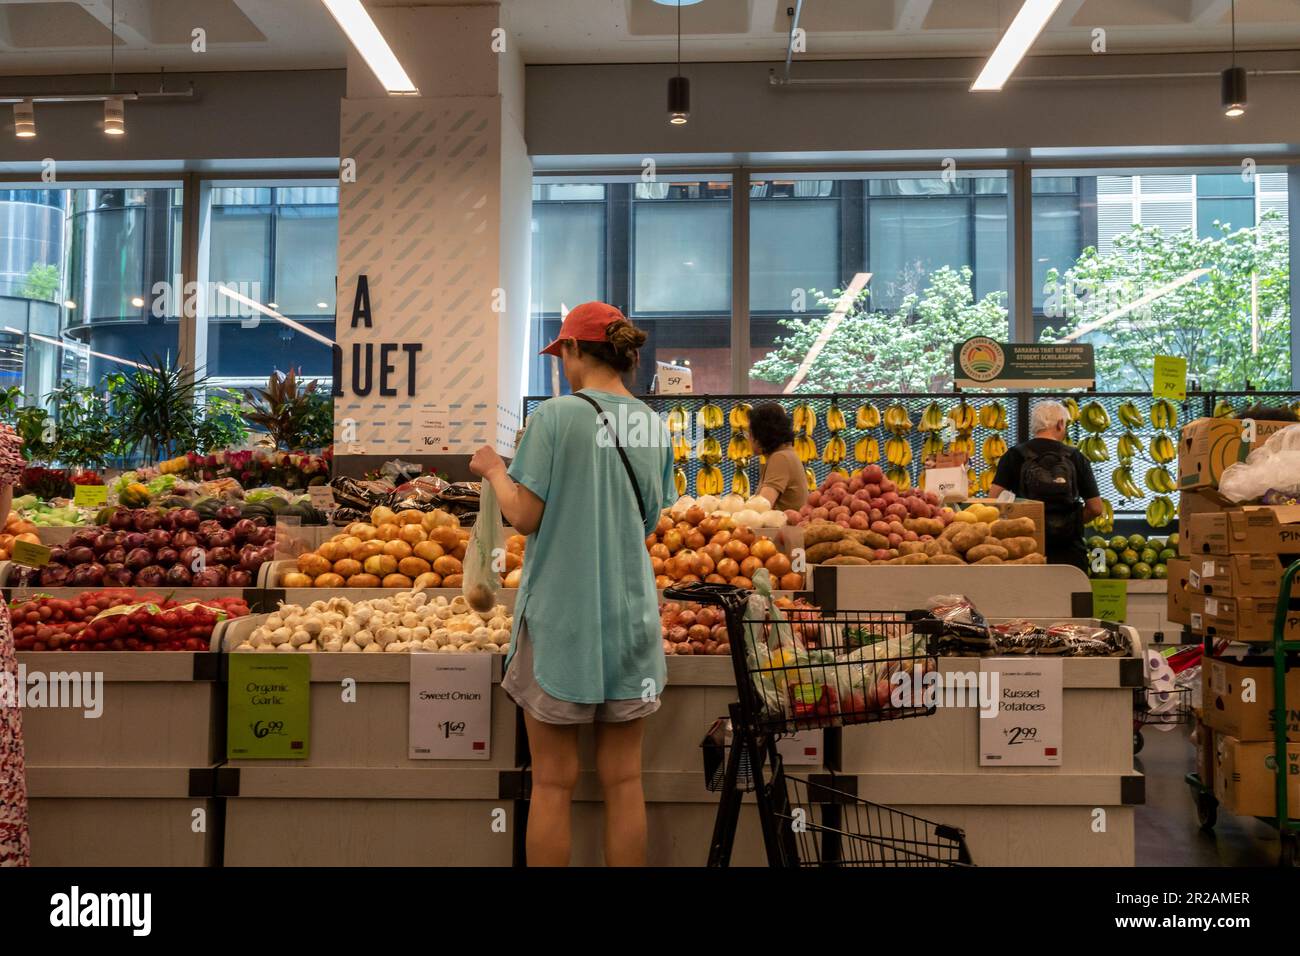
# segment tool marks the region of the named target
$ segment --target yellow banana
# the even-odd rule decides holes
[[[1120,495],[1126,499],[1138,499],[1144,497],[1143,493],[1138,487],[1132,475],[1130,468],[1126,465],[1122,465],[1112,473],[1112,484]]]
[[[672,436],[672,441],[673,457],[675,462],[680,462],[688,460],[690,456],[690,445],[684,435],[677,433]]]
[[[982,455],[986,463],[991,467],[1006,453],[1007,447],[1006,441],[998,434],[987,436],[982,445]]]
[[[909,473],[904,467],[895,466],[885,470],[885,477],[897,484],[899,492],[908,490],[911,486],[911,481]]]
[[[699,411],[699,419],[701,426],[705,429],[714,429],[722,427],[724,420],[724,416],[721,408],[717,405],[710,402],[702,406]]]
[[[944,419],[943,409],[935,402],[931,402],[924,411],[919,425],[918,430],[927,432],[938,431],[943,427]]]
[[[1151,407],[1150,417],[1153,427],[1160,429],[1172,429],[1177,426],[1178,418],[1178,412],[1176,406],[1167,399],[1158,399]]]
[[[1161,466],[1149,468],[1145,476],[1145,484],[1148,490],[1157,494],[1172,494],[1176,489],[1176,485],[1171,475]]]
[[[815,442],[805,434],[797,434],[795,439],[794,448],[801,462],[807,463],[816,459],[818,454]]]
[[[1114,527],[1114,515],[1113,508],[1109,501],[1103,500],[1102,505],[1103,509],[1102,514],[1088,522],[1088,526],[1101,533],[1108,534],[1112,532]]]
[[[717,439],[706,434],[699,444],[698,455],[699,460],[707,465],[716,465],[722,458],[722,449],[720,444]]]
[[[1122,460],[1127,461],[1137,456],[1142,450],[1141,442],[1136,436],[1129,432],[1124,432],[1117,441],[1116,455]]]
[[[974,455],[974,440],[968,435],[958,435],[948,446],[948,451],[954,453],[964,453],[969,457]]]
[[[1071,397],[1066,397],[1062,403],[1067,411],[1071,423],[1078,422],[1080,417],[1080,409],[1075,399]]]
[[[667,421],[667,427],[672,434],[681,433],[686,431],[689,417],[685,408],[679,404],[671,408],[668,414]]]
[[[1146,517],[1148,524],[1155,528],[1165,527],[1170,523],[1175,514],[1175,507],[1171,498],[1162,495],[1152,500],[1146,508]]]
[[[943,442],[938,433],[927,433],[922,443],[922,454],[923,458],[930,458],[938,455],[943,452]]]
[[[729,415],[729,424],[733,430],[749,430],[749,418],[752,407],[749,403],[738,403],[731,408]]]
[[[818,490],[818,483],[814,471],[810,468],[805,468],[805,478],[810,492]]]
[[[881,423],[881,414],[878,408],[872,404],[868,403],[858,407],[855,418],[856,426],[860,429],[868,429],[878,427]]]
[[[713,465],[702,465],[699,469],[696,476],[696,497],[703,495],[721,495],[723,490],[723,475],[720,469]]]
[[[911,464],[913,454],[910,443],[905,439],[895,436],[887,440],[885,448],[885,455],[887,463],[904,469]]]
[[[906,435],[912,430],[913,424],[905,406],[895,403],[887,408],[884,417],[884,424],[887,431],[895,435]]]
[[[975,410],[963,400],[957,405],[950,409],[947,416],[953,423],[957,430],[965,432],[971,431],[976,426],[976,417]]]
[[[1139,429],[1143,427],[1144,423],[1143,417],[1140,411],[1134,403],[1130,400],[1126,400],[1119,405],[1117,409],[1117,415],[1120,421],[1126,428],[1133,429]]]
[[[1230,418],[1235,416],[1235,410],[1232,404],[1226,401],[1221,399],[1216,404],[1213,410],[1213,417],[1220,418]]]
[[[845,444],[844,440],[836,435],[832,435],[828,441],[823,451],[822,457],[822,461],[827,464],[836,465],[843,461],[847,455]]]
[[[686,474],[682,468],[676,467],[673,473],[675,488],[679,496],[686,494],[687,488],[688,487]]]
[[[1110,416],[1103,406],[1095,401],[1091,401],[1080,410],[1080,420],[1084,429],[1095,434],[1100,434],[1110,427]]]
[[[733,474],[731,488],[731,493],[746,498],[750,498],[750,484],[747,472],[744,468],[738,465],[735,469]]]
[[[983,427],[995,430],[1002,430],[1006,428],[1007,421],[1005,408],[1000,402],[994,402],[981,408],[979,415],[979,422]]]
[[[1177,457],[1177,451],[1169,435],[1161,433],[1152,437],[1150,444],[1150,453],[1153,460],[1159,464],[1166,464],[1171,462]]]
[[[815,409],[809,403],[799,403],[794,407],[792,418],[794,430],[797,434],[801,433],[811,437],[816,427],[817,418]]]
[[[827,412],[826,421],[826,426],[829,433],[834,434],[844,430],[847,426],[845,418],[842,412],[836,404],[833,402]]]
[[[873,437],[866,437],[858,440],[854,449],[855,460],[862,465],[870,464],[878,462],[880,455],[879,444],[877,439]]]

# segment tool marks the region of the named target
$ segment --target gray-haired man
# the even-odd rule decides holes
[[[1043,501],[1044,506],[1047,559],[1049,563],[1072,565],[1087,570],[1087,558],[1083,535],[1084,524],[1103,512],[1103,503],[1089,462],[1077,449],[1063,443],[1069,419],[1067,409],[1058,402],[1045,401],[1035,404],[1031,412],[1030,439],[1011,448],[999,461],[989,496],[995,497],[1006,489],[1022,497]]]

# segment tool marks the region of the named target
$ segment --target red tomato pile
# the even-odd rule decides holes
[[[214,625],[224,617],[239,617],[250,613],[245,600],[239,597],[227,597],[182,603],[155,595],[142,595],[130,590],[113,589],[85,592],[73,598],[63,599],[43,596],[15,603],[10,607],[16,650],[45,651],[208,651]],[[100,615],[111,609],[124,609],[112,614]]]

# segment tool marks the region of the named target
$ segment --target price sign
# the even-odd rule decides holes
[[[980,710],[980,766],[1057,766],[1061,764],[1063,681],[1063,663],[1060,658],[1030,657],[1025,659],[993,658],[981,660],[981,683],[987,680],[990,694],[998,700],[997,712],[987,717]]]
[[[79,485],[74,485],[74,492],[73,501],[76,506],[83,507],[99,507],[106,504],[108,488],[104,485]]]
[[[442,453],[450,450],[448,411],[447,407],[431,404],[425,404],[416,411],[414,440],[418,451],[428,454]]]
[[[1124,579],[1095,579],[1091,581],[1093,596],[1093,618],[1118,623],[1126,623],[1127,609],[1128,582]]]
[[[321,511],[329,511],[334,509],[336,505],[332,487],[327,484],[309,486],[307,490],[311,507]]]
[[[51,549],[46,546],[25,541],[15,540],[12,552],[11,559],[14,563],[28,567],[39,568],[46,566],[50,560]]]
[[[1153,388],[1153,396],[1182,402],[1186,399],[1187,389],[1187,360],[1182,357],[1156,355],[1154,359]]]
[[[656,361],[656,393],[661,394],[689,394],[693,392],[693,385],[692,372],[690,368],[660,361]]]
[[[268,654],[245,652],[229,654],[227,741],[227,759],[306,759],[309,755],[310,727],[310,688],[311,654]]]
[[[491,728],[492,654],[445,654],[418,652],[410,654],[410,689],[408,755],[410,759],[443,759],[486,760],[490,758]]]

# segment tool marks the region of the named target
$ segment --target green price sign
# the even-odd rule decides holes
[[[103,506],[107,501],[107,487],[103,485],[74,485],[73,503],[79,507],[96,507]]]
[[[1118,623],[1125,623],[1127,614],[1127,579],[1095,579],[1091,581],[1093,596],[1093,618]]]
[[[14,563],[27,567],[40,568],[48,565],[51,555],[51,549],[46,546],[25,541],[14,541],[11,558]]]
[[[228,759],[306,759],[309,755],[310,725],[310,690],[311,656],[306,654],[273,655],[246,652],[229,654],[227,748]]]
[[[1181,401],[1186,400],[1187,388],[1187,362],[1185,358],[1172,356],[1155,356],[1154,361],[1153,386],[1153,397]]]

